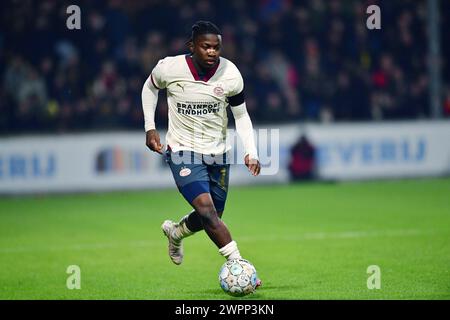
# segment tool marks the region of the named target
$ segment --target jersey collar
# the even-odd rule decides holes
[[[197,70],[194,65],[193,61],[190,55],[186,55],[185,58],[190,71],[192,75],[196,81],[202,81],[206,82],[211,78],[213,77],[217,70],[220,63],[220,57],[216,65],[212,68],[202,77],[200,77]]]

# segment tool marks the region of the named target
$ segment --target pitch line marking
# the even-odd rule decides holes
[[[238,241],[249,242],[247,241],[276,240],[290,241],[309,240],[340,239],[379,237],[391,237],[414,236],[435,234],[435,232],[420,230],[387,230],[383,231],[356,231],[334,232],[321,232],[297,234],[285,235],[280,236],[276,235],[267,235],[263,237],[259,236],[242,236],[238,237]],[[162,240],[142,240],[120,243],[116,242],[104,243],[83,244],[63,246],[19,247],[0,247],[0,253],[42,252],[61,251],[82,251],[106,249],[153,247],[166,245],[166,241]]]

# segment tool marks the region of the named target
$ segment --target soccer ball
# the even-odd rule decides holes
[[[221,288],[227,293],[233,296],[244,296],[254,292],[256,288],[257,278],[257,273],[255,268],[248,260],[242,259],[233,259],[235,260],[230,260],[224,263],[221,268],[219,274],[219,280]]]

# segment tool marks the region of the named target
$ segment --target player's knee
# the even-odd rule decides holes
[[[211,225],[213,226],[217,224],[219,217],[218,219],[218,214],[215,208],[213,203],[210,201],[202,201],[204,202],[197,203],[196,210],[199,215],[201,219],[203,224]]]
[[[201,218],[205,219],[212,219],[217,217],[218,215],[216,210],[215,209],[213,204],[208,204],[200,206],[197,209],[197,211]]]

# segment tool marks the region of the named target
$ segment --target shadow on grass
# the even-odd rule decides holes
[[[240,297],[234,297],[226,293],[220,289],[213,289],[203,290],[202,292],[194,291],[185,292],[191,296],[196,296],[195,299],[200,299],[227,300],[235,300],[239,301],[252,300],[273,300],[271,299],[280,300],[293,300],[292,295],[287,294],[282,292],[289,291],[296,291],[301,290],[305,288],[305,286],[295,285],[266,285],[262,284],[264,285],[254,293],[246,296]]]

